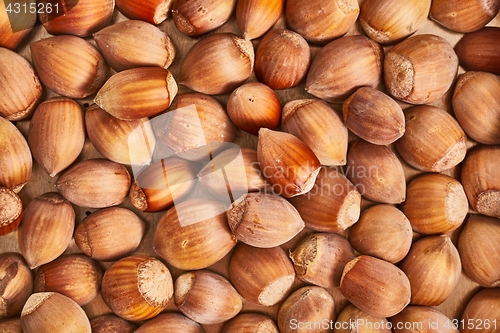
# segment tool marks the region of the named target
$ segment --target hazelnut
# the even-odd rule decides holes
[[[327,323],[326,327],[322,326],[322,328],[314,327],[314,332],[326,332],[330,331],[330,325],[335,319],[335,303],[333,297],[323,288],[316,286],[305,286],[292,293],[281,305],[278,311],[277,318],[278,329],[282,333],[287,333],[298,332],[299,324],[303,327],[308,327],[308,325],[317,325],[317,323]],[[310,326],[307,330],[312,329]]]
[[[494,74],[486,72],[479,72],[469,71],[462,75],[457,82],[452,99],[453,112],[460,125],[470,138],[480,143],[493,145],[500,144],[500,77]]]
[[[322,167],[314,185],[308,193],[294,197],[288,200],[297,210],[305,223],[306,227],[317,231],[341,233],[355,223],[358,219],[360,214],[361,198],[361,194],[343,173],[334,168]]]
[[[484,71],[499,75],[500,75],[500,60],[498,56],[500,47],[499,44],[494,42],[500,38],[500,27],[491,26],[493,27],[485,27],[475,32],[465,34],[458,42],[455,46],[455,51],[458,57],[461,66],[468,71]]]
[[[236,0],[178,0],[173,2],[171,10],[173,22],[179,31],[184,34],[191,37],[196,37],[216,29],[224,24],[229,19],[232,14],[236,4]]]
[[[383,50],[381,46],[369,38],[362,35],[354,35],[352,36],[346,36],[336,39],[320,49],[312,61],[307,76],[305,90],[309,93],[328,102],[342,102],[359,88],[363,86],[377,87],[382,81],[382,76]]]
[[[230,33],[215,33],[199,40],[188,52],[182,62],[178,79],[179,83],[186,86],[191,89],[201,93],[210,94],[222,94],[230,92],[250,77],[253,70],[254,62],[254,51],[252,43],[237,36]]]
[[[244,39],[250,40],[258,38],[265,34],[270,28],[274,26],[281,16],[285,7],[285,0],[239,0],[236,4],[236,10],[235,15],[237,24]]]
[[[229,262],[229,278],[236,290],[246,299],[252,302],[265,306],[273,306],[279,303],[287,294],[290,290],[295,280],[295,274],[292,263],[286,254],[284,250],[279,247],[267,248],[256,248],[243,243],[239,243],[232,252]]]
[[[461,181],[471,207],[479,213],[487,216],[500,217],[500,179],[499,175],[500,169],[497,167],[500,162],[500,146],[493,145],[493,146],[479,145],[469,150],[461,167]]]
[[[413,167],[419,170],[434,172],[442,172],[458,165],[464,158],[467,150],[465,133],[456,119],[444,110],[440,108],[430,105],[413,106],[405,110],[406,130],[404,134],[395,144],[397,150],[404,160]]]
[[[360,11],[359,22],[364,32],[371,38],[377,42],[383,44],[389,44],[397,42],[411,35],[417,31],[427,17],[431,6],[431,0],[417,0],[409,1],[387,0],[378,1],[370,0],[363,1]]]
[[[393,206],[385,204],[380,204],[365,209],[361,214],[359,219],[349,230],[349,239],[350,243],[354,249],[362,254],[373,256],[387,261],[392,263],[396,263],[402,260],[407,254],[410,249],[413,234],[410,222],[403,212]]]
[[[281,104],[277,95],[271,88],[262,83],[256,82],[251,82],[242,85],[235,89],[231,94],[227,102],[227,112],[229,117],[236,126],[242,130],[251,134],[257,135],[260,128],[264,127],[272,130],[277,128],[280,123],[281,117]]]
[[[318,99],[303,99],[290,101],[284,105],[282,113],[281,129],[284,131],[294,135],[304,142],[312,150],[319,160],[322,165],[332,166],[345,164],[348,144],[348,132],[346,127],[337,113],[328,103]]]
[[[271,185],[276,193],[288,198],[309,192],[313,186],[320,169],[321,165],[319,160],[313,151],[301,140],[292,134],[261,128],[259,131],[259,136],[257,146],[257,156],[260,168],[265,178]]]
[[[451,86],[456,76],[458,68],[458,59],[451,45],[442,37],[430,34],[423,34],[410,37],[402,41],[388,51],[385,55],[383,68],[385,84],[390,94],[396,98],[405,102],[413,104],[429,104],[436,101],[444,96]]]
[[[137,67],[141,67],[156,66],[165,68],[169,67],[175,58],[176,52],[172,42],[168,35],[157,27],[150,23],[138,20],[128,20],[115,23],[93,34],[93,37],[99,49],[109,65],[116,71],[120,71]]]
[[[352,143],[347,153],[347,162],[345,168],[346,177],[359,189],[362,196],[369,200],[382,203],[393,204],[398,204],[405,200],[406,181],[403,167],[397,156],[386,146],[372,144],[361,139],[359,139]]]
[[[32,117],[28,137],[28,141],[34,158],[47,173],[52,177],[70,166],[79,156],[84,146],[85,140],[85,131],[83,113],[82,108],[73,100],[65,97],[60,98],[56,97],[42,102],[36,109]]]
[[[35,198],[28,204],[24,212],[23,219],[18,230],[18,241],[20,251],[26,260],[31,269],[50,262],[60,256],[67,248],[72,238],[75,225],[75,212],[70,202],[64,199],[60,194],[53,192],[49,192]]]
[[[484,287],[490,288],[500,286],[500,248],[499,244],[496,240],[500,232],[500,220],[497,218],[474,214],[468,218],[458,238],[458,248],[464,272],[475,282]]]
[[[289,255],[292,261],[298,279],[304,282],[309,283],[325,288],[330,288],[339,286],[342,272],[346,264],[355,257],[354,251],[346,238],[334,233],[314,233],[307,236],[296,246],[290,251]]]
[[[400,269],[404,272],[410,281],[411,291],[411,304],[433,306],[438,305],[445,301],[452,293],[458,284],[462,269],[460,255],[448,236],[426,236],[413,243],[407,256],[403,259],[399,265]]]
[[[264,248],[270,248],[282,245],[290,240],[298,234],[304,227],[304,222],[296,209],[286,200],[282,197],[277,195],[264,193],[252,192],[243,195],[239,198],[235,200],[227,210],[227,218],[229,226],[237,239],[244,243],[255,247]]]
[[[75,302],[66,296],[55,292],[42,292],[32,294],[25,303],[21,315],[21,324],[24,333],[65,333],[69,332],[80,333],[91,333],[91,326],[86,314],[82,308]]]
[[[101,289],[102,297],[111,310],[117,315],[129,321],[140,321],[149,319],[155,317],[165,309],[170,301],[173,297],[174,287],[172,277],[168,268],[159,260],[155,258],[141,255],[133,255],[122,259],[112,264],[106,271],[102,279]]]
[[[443,174],[429,173],[425,173],[416,177],[408,184],[407,191],[407,199],[402,205],[402,211],[409,220],[414,231],[421,234],[445,234],[459,228],[463,222],[468,212],[468,204],[466,195],[463,187],[460,182],[453,178]]]
[[[0,253],[0,281],[1,285],[0,292],[0,318],[4,318],[19,315],[26,301],[33,291],[33,278],[31,270],[24,259],[20,254],[7,252],[9,253]],[[0,323],[0,332],[4,332],[2,328]]]
[[[103,273],[95,261],[84,255],[80,254],[72,254],[59,257],[53,261],[43,265],[38,268],[35,274],[34,285],[34,292],[57,292],[70,298],[79,305],[82,306],[93,300],[97,295],[99,291]]]
[[[130,210],[120,207],[110,207],[98,210],[90,214],[79,224],[74,233],[74,239],[77,246],[88,256],[96,260],[106,261],[117,260],[135,251],[139,246],[145,232],[146,226],[145,222]]]
[[[224,322],[236,316],[242,310],[242,301],[241,297],[227,279],[216,273],[206,270],[196,270],[198,271],[187,272],[180,275],[175,282],[175,304],[182,313],[193,320],[201,324],[215,324]]]
[[[131,180],[130,175],[126,167],[120,164],[104,159],[90,159],[77,162],[63,172],[56,181],[55,186],[59,193],[69,201],[75,204],[83,207],[98,208],[104,208],[120,204],[128,194]]]
[[[409,304],[411,292],[410,282],[404,272],[394,265],[381,259],[365,255],[362,255],[350,261],[345,267],[340,284],[340,289],[343,295],[354,305],[361,310],[375,317],[390,317],[395,315],[400,312]]]
[[[115,6],[114,0],[107,0],[103,1],[97,0],[79,0],[75,3],[70,1],[64,0],[58,3],[60,6],[65,8],[64,15],[61,11],[55,10],[50,12],[47,10],[39,11],[39,17],[40,21],[49,34],[54,35],[73,35],[81,37],[86,37],[103,28],[109,23],[112,18]],[[52,3],[48,0],[41,0],[42,5]]]
[[[174,267],[185,270],[193,270],[202,269],[216,263],[229,253],[236,244],[237,240],[229,228],[226,216],[226,206],[220,202],[202,199],[191,199],[183,202],[172,207],[160,218],[155,231],[153,243],[153,250],[166,261]]]

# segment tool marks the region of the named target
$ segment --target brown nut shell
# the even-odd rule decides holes
[[[223,25],[231,16],[236,4],[236,0],[178,0],[173,2],[171,10],[172,18],[175,25],[180,32],[191,37],[196,37],[209,32]]]
[[[205,268],[217,262],[230,252],[236,244],[237,240],[229,228],[225,212],[226,206],[216,201],[200,199],[193,199],[178,204],[171,208],[161,217],[156,229],[153,242],[153,248],[155,252],[171,265],[177,268],[185,270],[196,270]]]
[[[462,315],[459,325],[460,332],[465,333],[477,333],[484,332],[485,329],[495,329],[491,332],[495,331],[500,320],[500,314],[498,310],[500,307],[500,288],[493,288],[482,290],[475,294],[472,299],[468,303]],[[484,325],[467,325],[472,322],[473,323],[484,323]]]
[[[295,208],[286,200],[282,197],[277,195],[257,192],[251,192],[243,195],[239,198],[235,200],[227,210],[227,217],[229,226],[237,239],[246,244],[260,248],[270,248],[279,246],[287,242],[297,235],[304,227],[304,222]]]
[[[479,72],[469,71],[462,75],[457,82],[452,99],[453,111],[456,118],[468,136],[479,143],[496,145],[500,143],[500,77],[494,74],[486,72]]]
[[[468,212],[468,204],[466,195],[463,187],[460,182],[453,178],[443,174],[429,173],[425,173],[418,176],[409,183],[407,189],[407,197],[402,206],[402,210],[409,220],[414,231],[421,234],[446,234],[460,227],[464,220]]]
[[[230,33],[216,33],[201,39],[195,44],[190,49],[183,60],[178,78],[179,83],[191,89],[201,93],[216,95],[230,92],[250,77],[252,73],[254,64],[254,51],[252,43],[237,36]]]
[[[239,243],[234,249],[229,260],[229,279],[240,295],[251,302],[265,306],[274,306],[284,299],[292,287],[295,279],[295,273],[292,263],[283,249],[279,247],[267,248],[258,248],[247,245],[243,243]]]
[[[311,325],[315,323],[325,322],[329,323],[335,321],[335,303],[333,297],[323,288],[316,286],[305,286],[292,293],[281,305],[278,311],[277,318],[278,329],[282,333],[287,333],[298,332],[297,328],[301,325]],[[326,332],[329,330],[314,330],[320,332]]]
[[[348,130],[335,110],[327,103],[318,99],[302,99],[290,101],[283,106],[281,128],[284,131],[294,135],[300,139],[315,153],[321,164],[330,166],[337,165],[344,165],[346,162],[346,158],[348,142]]]
[[[299,33],[308,41],[313,43],[324,44],[342,36],[347,33],[354,24],[358,17],[359,13],[359,6],[358,2],[353,0],[341,1],[336,0],[327,2],[320,0],[309,1],[305,3],[299,0],[287,0],[285,11],[287,24],[293,30]]]
[[[379,90],[371,87],[361,87],[344,101],[342,108],[345,126],[360,138],[373,144],[382,145],[388,145],[399,139],[405,133],[405,121],[404,114],[399,104],[386,94]]]
[[[276,325],[272,319],[266,315],[258,313],[248,312],[239,314],[230,320],[225,323],[221,328],[220,333],[243,333],[247,332],[264,333],[279,333],[278,329]]]
[[[296,246],[290,251],[289,255],[293,263],[297,278],[304,282],[309,283],[325,288],[330,288],[339,286],[343,269],[346,264],[355,257],[354,251],[346,238],[334,233],[314,233],[307,236]]]
[[[411,304],[434,306],[438,305],[445,301],[452,293],[458,284],[461,274],[462,267],[459,253],[448,236],[426,236],[413,243],[408,254],[399,265],[400,269],[404,272],[410,281],[411,289]]]
[[[489,216],[500,217],[500,170],[498,166],[500,162],[500,146],[490,146],[478,145],[468,152],[461,169],[461,181],[470,204],[472,208],[481,214]]]
[[[281,118],[281,103],[276,93],[271,88],[260,82],[251,82],[242,85],[235,89],[228,98],[226,109],[229,117],[236,126],[242,130],[251,134],[257,135],[260,128],[264,127],[273,130],[279,126]]]
[[[289,199],[289,201],[297,210],[308,228],[318,231],[327,232],[335,232],[340,233],[344,231],[358,220],[360,213],[361,199],[361,195],[356,188],[341,172],[334,168],[322,167],[311,191],[305,194]]]
[[[3,60],[0,63],[0,86],[4,88],[0,92],[0,115],[8,120],[14,121],[24,119],[30,117],[41,99],[42,95],[42,87],[38,77],[29,62],[20,55],[6,48],[0,47],[0,58]],[[3,36],[3,31],[0,35],[0,41]],[[4,12],[0,10],[0,14]],[[5,19],[9,22],[8,18]]]
[[[79,99],[84,98],[93,94],[104,84],[106,77],[106,65],[103,57],[96,48],[82,38],[68,35],[63,35],[45,38],[30,44],[31,53],[34,66],[42,83],[48,88],[57,93],[67,97]]]
[[[166,333],[176,333],[180,332],[187,333],[205,333],[205,331],[201,325],[187,317],[182,314],[178,313],[168,312],[170,313],[163,313],[159,315],[154,318],[150,319],[141,325],[138,329],[133,331],[135,333],[155,333],[159,332]]]
[[[52,177],[70,166],[79,156],[83,148],[85,141],[85,127],[82,107],[72,99],[61,97],[55,97],[41,103],[37,108],[31,120],[28,138],[28,142],[30,146],[33,157],[44,170]]]
[[[111,21],[115,6],[115,0],[79,0],[75,2],[68,0],[62,0],[55,3],[60,7],[55,7],[54,1],[42,0],[40,2],[46,10],[40,10],[38,16],[40,21],[48,33],[52,35],[73,35],[81,37],[86,37],[103,28]],[[55,8],[49,12],[49,5]]]
[[[147,164],[151,161],[154,150],[156,146],[156,138],[152,129],[149,119],[145,118],[125,120],[119,119],[106,112],[97,105],[94,104],[85,111],[85,126],[87,134],[92,144],[101,155],[114,162],[118,163],[138,166]]]
[[[23,308],[21,315],[21,322],[23,333],[65,333],[69,332],[80,333],[91,333],[91,329],[89,320],[83,309],[75,302],[66,296],[55,292],[43,292],[32,294],[28,299]]]
[[[351,261],[345,266],[342,277],[340,287],[341,292],[350,302],[361,310],[375,317],[390,317],[395,315],[404,309],[409,304],[411,292],[410,283],[407,276],[396,266],[386,261],[371,256],[361,255]]]
[[[49,263],[40,266],[35,273],[34,284],[34,292],[57,292],[70,298],[79,305],[82,306],[90,302],[98,295],[103,274],[97,263],[90,258],[82,254],[71,254],[61,256]]]
[[[274,26],[281,16],[285,7],[285,0],[239,0],[236,4],[236,10],[235,15],[237,24],[244,39],[250,40],[258,38],[265,34],[270,28]]]
[[[74,233],[74,239],[77,246],[88,256],[96,260],[105,261],[110,261],[120,259],[136,250],[139,246],[146,229],[145,222],[132,211],[125,208],[117,207],[109,207],[94,212],[89,215],[79,224]]]
[[[128,193],[131,181],[130,175],[126,167],[120,164],[104,159],[90,159],[77,162],[63,172],[59,177],[55,184],[56,189],[64,197],[71,202],[79,206],[94,208],[101,208],[108,207],[120,204],[124,200]]]
[[[136,330],[136,326],[133,324],[113,314],[105,314],[92,318],[90,321],[92,333],[107,333],[111,332],[118,333],[134,333]]]
[[[341,102],[362,86],[376,87],[382,82],[382,75],[383,50],[381,46],[369,38],[362,35],[356,35],[354,36],[345,36],[331,42],[322,48],[316,55],[312,61],[307,76],[305,90],[309,93],[328,102]]]
[[[201,324],[216,324],[224,322],[236,316],[242,309],[242,301],[241,297],[228,280],[221,275],[207,270],[199,270],[197,271],[187,272],[179,276],[175,282],[175,293],[174,297],[176,306],[184,315]]]
[[[19,253],[0,253],[0,274],[2,286],[0,290],[0,318],[5,318],[18,315],[20,314],[26,301],[33,291],[33,278],[31,270],[24,259]],[[2,326],[0,323],[0,332],[4,332]],[[7,330],[6,332],[11,332]]]
[[[170,17],[170,11],[174,0],[146,0],[139,3],[134,0],[115,0],[116,6],[119,11],[124,15],[131,19],[136,19],[145,21],[155,25],[157,25],[161,23]]]
[[[500,234],[500,220],[496,218],[473,214],[469,217],[458,238],[458,249],[462,263],[463,270],[472,280],[484,287],[490,288],[500,286],[500,246],[497,240]]]
[[[349,230],[349,241],[355,250],[362,254],[369,255],[394,263],[401,261],[407,254],[412,243],[413,234],[410,222],[403,212],[394,206],[382,204],[370,207],[364,210],[361,214],[359,219]],[[381,242],[382,238],[385,241]]]
[[[155,66],[168,68],[175,58],[175,49],[168,35],[157,27],[147,22],[136,20],[128,20],[113,24],[93,34],[93,37],[107,62],[114,70],[120,71],[137,67],[150,67]]]
[[[310,48],[306,40],[299,34],[290,30],[274,28],[264,35],[260,42],[255,55],[255,74],[258,79],[273,89],[279,90],[291,88],[297,86],[306,76],[311,59]]]
[[[405,199],[406,182],[403,167],[397,156],[386,146],[372,144],[363,140],[359,139],[352,144],[347,153],[347,162],[345,168],[345,174],[358,190],[364,198],[377,202],[391,204],[397,204],[403,202]]]
[[[173,298],[174,288],[172,277],[168,268],[159,260],[153,257],[138,255],[134,255],[122,259],[116,262],[107,269],[103,277],[101,287],[101,291],[103,299],[113,312],[124,319],[132,321],[140,321],[149,319],[155,317],[165,309],[172,298]]]
[[[500,45],[494,42],[500,38],[500,27],[485,27],[475,32],[469,33],[462,37],[455,46],[455,51],[458,57],[461,66],[468,71],[486,71],[500,76],[500,58],[498,55],[500,52]]]
[[[387,0],[380,1],[368,0],[362,3],[359,19],[362,28],[367,35],[378,43],[385,44],[390,44],[401,40],[411,35],[418,30],[427,17],[431,6],[431,0],[417,0],[409,1]]]
[[[321,166],[319,160],[313,151],[301,140],[297,137],[289,133],[270,130],[265,128],[260,128],[257,146],[257,156],[260,168],[265,178],[271,185],[276,193],[288,198],[309,192],[313,186]]]
[[[136,119],[153,116],[167,109],[176,95],[178,90],[177,84],[173,76],[168,70],[158,67],[137,67],[120,72],[110,77],[98,92],[94,99],[94,101],[98,106],[118,119]]]
[[[453,0],[433,0],[428,17],[437,22],[446,28],[458,33],[466,33],[476,31],[482,28],[496,16],[500,9],[500,1],[496,0],[471,0],[467,1]]]
[[[411,104],[429,104],[436,101],[444,96],[451,86],[456,76],[458,68],[458,58],[449,42],[442,37],[430,34],[422,34],[410,37],[399,43],[388,51],[385,55],[383,68],[384,74],[384,78],[387,89],[392,96],[398,99]]]
[[[60,194],[53,192],[49,192],[35,198],[28,204],[23,215],[23,219],[18,230],[18,239],[20,251],[30,267],[32,269],[52,261],[61,255],[67,248],[72,238],[75,225],[75,212],[70,202],[64,199]]]
[[[418,170],[432,172],[442,172],[458,165],[464,158],[467,150],[466,143],[467,138],[464,131],[454,117],[442,109],[431,105],[421,105],[412,107],[405,110],[406,128],[405,134],[394,144],[398,152],[407,163]]]
[[[31,177],[32,173],[32,164],[33,164],[31,152],[28,144],[25,138],[18,128],[9,121],[1,117],[0,118],[0,148],[2,152],[0,155],[0,165],[2,165],[0,172],[0,186],[8,188],[17,193],[21,190]]]

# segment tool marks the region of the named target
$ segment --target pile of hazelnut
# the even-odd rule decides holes
[[[500,0],[57,0],[0,0],[0,333],[136,333],[411,332],[500,332]],[[438,307],[453,298],[455,309],[447,313]],[[424,23],[436,30],[436,34],[418,31]],[[454,35],[458,42],[452,43],[438,32]],[[457,287],[465,280],[469,287],[460,295]]]

